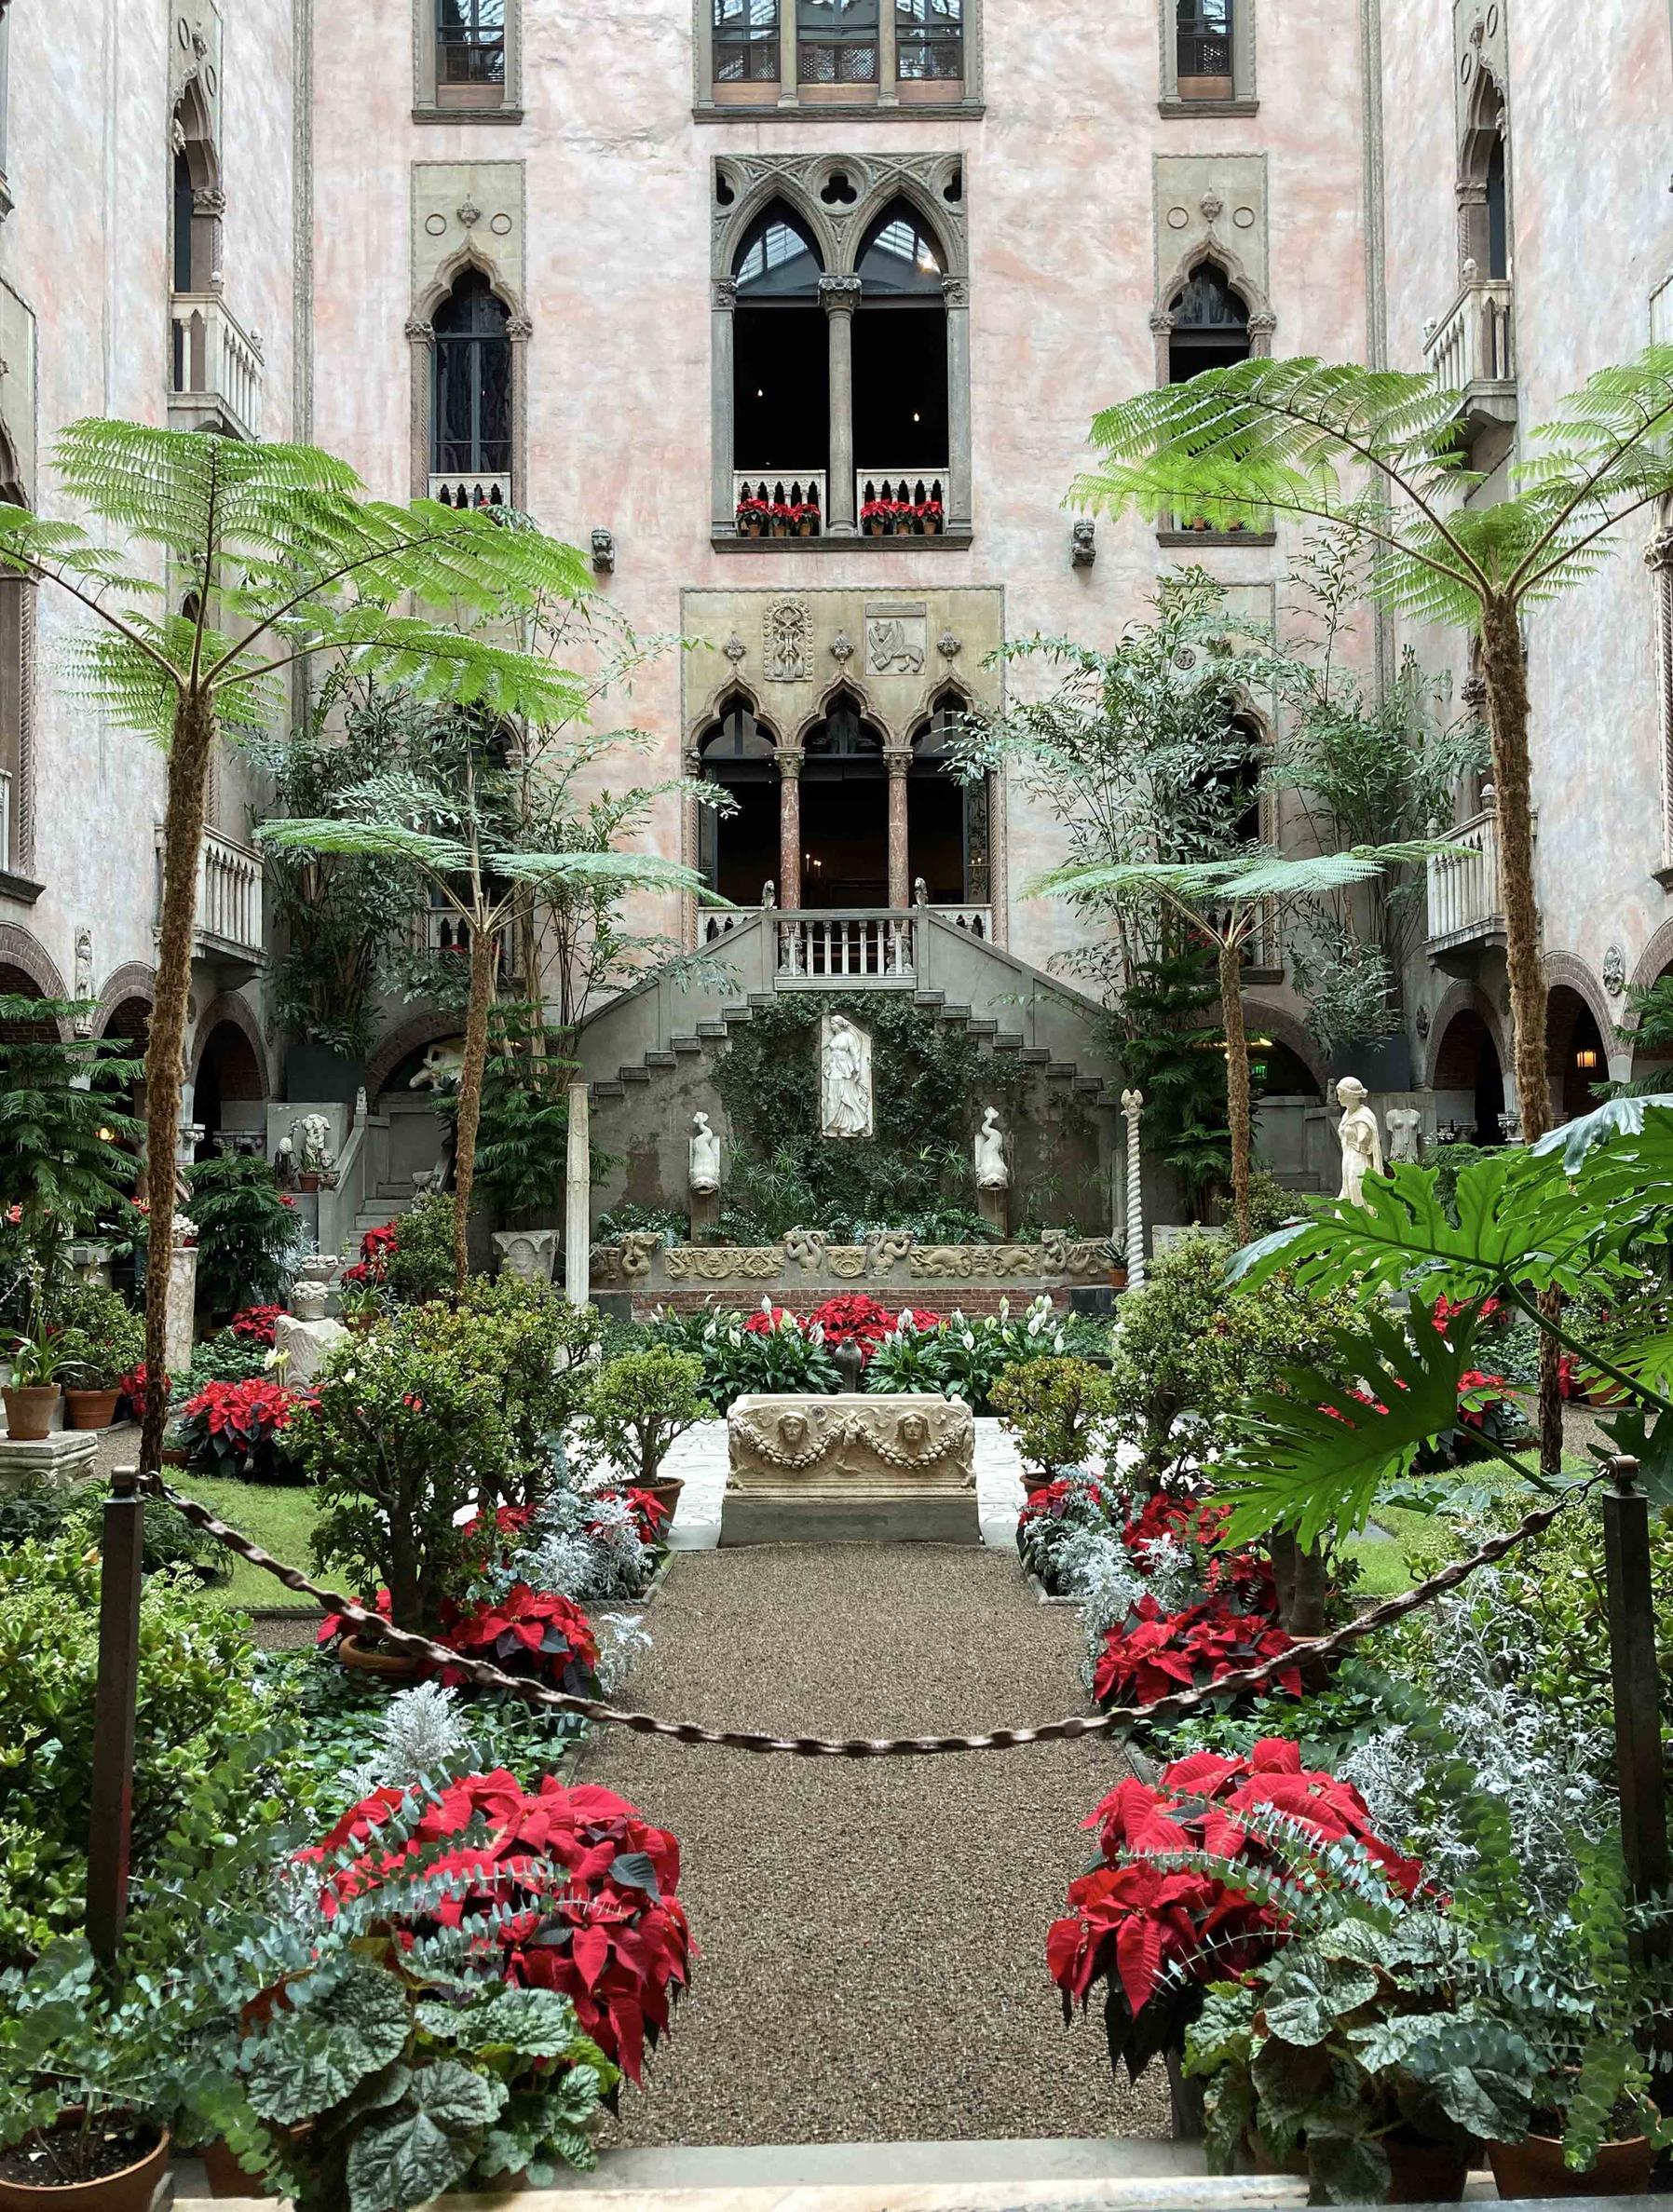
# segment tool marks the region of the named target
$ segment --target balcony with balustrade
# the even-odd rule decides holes
[[[738,535],[747,537],[818,537],[823,535],[827,509],[827,472],[822,468],[768,468],[733,471],[733,500]]]
[[[1430,859],[1427,864],[1426,906],[1427,953],[1433,962],[1454,972],[1467,972],[1480,951],[1503,948],[1505,930],[1500,873],[1500,840],[1497,815],[1489,785],[1479,812],[1446,835],[1457,852]]]
[[[263,864],[260,854],[216,831],[206,831],[198,861],[194,929],[194,957],[211,966],[222,988],[236,988],[260,971],[265,963]],[[156,928],[160,930],[164,840],[161,825],[156,829]]]
[[[191,430],[211,429],[249,441],[262,435],[264,361],[260,335],[240,326],[218,292],[176,292],[172,294],[169,415],[170,427]]]
[[[1425,327],[1424,360],[1438,387],[1459,394],[1459,421],[1474,434],[1492,427],[1513,428],[1517,419],[1517,398],[1513,284],[1508,278],[1482,278],[1466,264],[1466,280],[1445,318]]]
[[[510,508],[512,504],[512,480],[509,473],[472,471],[457,471],[444,474],[430,473],[427,494],[431,499],[456,509]]]

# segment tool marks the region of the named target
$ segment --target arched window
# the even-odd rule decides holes
[[[829,465],[829,335],[818,291],[823,267],[817,246],[804,223],[783,203],[776,200],[753,223],[733,261],[737,303],[734,320],[734,498],[788,502],[794,484],[806,498]]]
[[[1476,280],[1505,281],[1512,274],[1512,234],[1504,95],[1493,74],[1484,66],[1476,71],[1459,153],[1457,191],[1461,218],[1459,228],[1461,260],[1475,266],[1461,269],[1461,275]]]
[[[858,700],[845,691],[835,696],[823,721],[805,736],[801,809],[803,848],[801,895],[803,907],[881,907],[888,903],[888,804],[882,733],[864,716]]]
[[[915,731],[908,781],[908,875],[915,886],[921,880],[931,905],[985,907],[990,897],[990,796],[988,778],[965,782],[949,773],[947,742],[967,711],[964,699],[954,691],[939,697],[930,717]],[[972,916],[970,925],[974,935],[986,935],[985,917]]]
[[[1503,131],[1495,130],[1489,151],[1486,177],[1487,277],[1496,279],[1507,278],[1510,273],[1506,151]]]
[[[1247,358],[1251,351],[1247,305],[1231,284],[1224,271],[1211,260],[1200,263],[1168,305],[1172,329],[1169,333],[1168,382],[1181,384],[1205,369],[1224,367]]]
[[[945,251],[917,208],[899,199],[885,210],[864,240],[857,266],[862,289],[853,332],[853,447],[862,496],[861,527],[873,530],[880,508],[891,535],[941,527],[944,505],[942,482],[949,463],[948,349]]]
[[[200,87],[195,80],[187,85],[175,108],[171,219],[171,281],[175,292],[206,292],[211,290],[219,258],[219,163],[210,112]]]
[[[770,735],[756,719],[747,700],[738,695],[723,702],[718,717],[699,742],[699,773],[704,780],[723,786],[734,804],[723,816],[708,806],[698,807],[699,869],[706,884],[721,896],[742,907],[759,903],[764,884],[778,877],[780,861],[780,806],[776,750]]]
[[[431,468],[433,495],[455,506],[510,504],[511,460],[511,346],[508,332],[509,312],[480,270],[462,275],[434,317],[434,386]]]

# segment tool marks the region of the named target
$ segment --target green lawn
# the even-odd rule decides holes
[[[210,1477],[184,1471],[167,1471],[179,1492],[202,1503],[225,1523],[244,1533],[277,1558],[311,1575],[314,1568],[309,1540],[317,1513],[316,1495],[310,1486],[283,1486]],[[224,1586],[233,1602],[242,1607],[304,1606],[307,1603],[270,1575],[235,1556],[230,1584]]]

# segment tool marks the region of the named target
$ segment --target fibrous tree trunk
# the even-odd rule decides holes
[[[1547,1050],[1546,995],[1534,879],[1529,694],[1519,624],[1514,602],[1495,595],[1483,605],[1482,645],[1497,816],[1501,900],[1504,916],[1517,1108],[1523,1138],[1532,1143],[1552,1126]],[[1540,1339],[1539,1415],[1542,1472],[1552,1476],[1560,1469],[1563,1416],[1559,1377],[1560,1346],[1548,1328]],[[1547,1321],[1555,1321],[1561,1295],[1548,1292],[1540,1301]]]
[[[139,1459],[143,1473],[158,1470],[166,1415],[167,1310],[171,1270],[172,1225],[186,1027],[189,1009],[197,887],[209,766],[217,731],[213,701],[205,694],[186,693],[177,702],[169,758],[163,847],[163,880],[155,997],[145,1053],[147,1187],[150,1218],[145,1305],[145,1362],[147,1383]]]
[[[1241,938],[1231,925],[1218,943],[1218,970],[1222,1024],[1226,1039],[1228,1115],[1234,1226],[1240,1245],[1250,1239],[1250,1191],[1252,1140],[1251,1088],[1242,992]]]
[[[492,930],[473,920],[470,931],[469,985],[456,1131],[454,1244],[456,1288],[462,1295],[467,1285],[469,1270],[468,1227],[487,1048],[489,1012],[493,996],[495,947]]]

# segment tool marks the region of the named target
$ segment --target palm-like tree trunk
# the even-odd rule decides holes
[[[143,1472],[159,1469],[166,1405],[166,1318],[170,1272],[177,1150],[190,988],[197,885],[209,766],[217,730],[213,703],[204,693],[184,692],[176,704],[167,780],[162,896],[156,988],[145,1058],[147,1178],[150,1222],[145,1302],[145,1363],[148,1383],[139,1454]]]
[[[1252,1141],[1251,1092],[1245,1025],[1242,997],[1242,937],[1234,920],[1228,923],[1218,941],[1218,976],[1227,1054],[1228,1113],[1234,1226],[1240,1245],[1250,1239],[1250,1192]]]
[[[1552,1126],[1547,1052],[1546,997],[1534,881],[1529,696],[1517,614],[1513,602],[1496,597],[1484,604],[1482,645],[1497,811],[1502,897],[1504,915],[1517,1106],[1523,1137],[1530,1143]],[[1542,1472],[1554,1476],[1561,1465],[1563,1412],[1559,1376],[1560,1346],[1547,1328],[1540,1339],[1539,1415]],[[1546,1293],[1540,1301],[1548,1320],[1556,1320],[1561,1294]]]
[[[456,1291],[464,1293],[469,1275],[468,1226],[487,1047],[488,1022],[494,984],[495,942],[492,930],[483,922],[480,913],[471,924],[469,939],[469,986],[456,1132],[454,1255]]]

